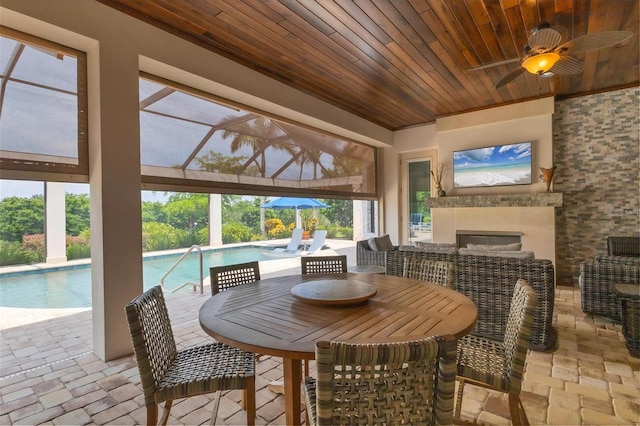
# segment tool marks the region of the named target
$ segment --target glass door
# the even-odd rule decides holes
[[[431,216],[430,209],[425,206],[425,199],[431,197],[431,159],[407,161],[408,170],[407,171],[407,196],[408,204],[407,208],[408,218],[407,224],[408,228],[407,232],[409,245],[413,245],[417,242],[431,242]]]

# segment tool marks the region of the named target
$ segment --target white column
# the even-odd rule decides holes
[[[364,229],[365,223],[363,214],[365,202],[361,200],[354,200],[352,210],[353,208],[353,241],[358,241],[364,239]]]
[[[222,208],[221,194],[209,194],[209,246],[220,246],[223,244],[222,237],[222,216],[221,212]]]
[[[103,40],[88,52],[89,136],[90,173],[92,277],[93,352],[102,359],[107,361],[132,353],[132,345],[124,309],[127,303],[143,292],[141,202],[139,103],[139,80],[138,54],[130,49],[125,40],[127,35],[123,28],[113,29],[119,36],[112,40]]]
[[[57,182],[46,182],[45,187],[45,233],[45,247],[46,263],[51,264],[67,262],[66,249],[66,221],[65,198],[65,184]]]

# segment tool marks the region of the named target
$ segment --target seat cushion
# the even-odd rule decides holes
[[[512,243],[510,244],[497,245],[475,244],[467,244],[467,249],[477,250],[500,251],[521,251],[522,243]]]
[[[500,257],[512,258],[523,259],[534,259],[535,257],[534,252],[530,251],[500,251],[478,250],[474,250],[467,248],[460,248],[458,252],[461,255],[485,256]]]

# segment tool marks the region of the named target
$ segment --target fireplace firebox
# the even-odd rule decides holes
[[[498,245],[510,244],[515,243],[520,243],[521,241],[522,232],[512,231],[482,231],[460,230],[456,230],[456,241],[458,248],[462,248],[467,247],[467,244]]]

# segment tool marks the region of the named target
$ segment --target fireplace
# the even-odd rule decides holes
[[[467,244],[496,245],[501,245],[515,243],[521,243],[522,232],[502,231],[480,231],[460,230],[456,230],[456,241],[458,248],[467,247]]]

